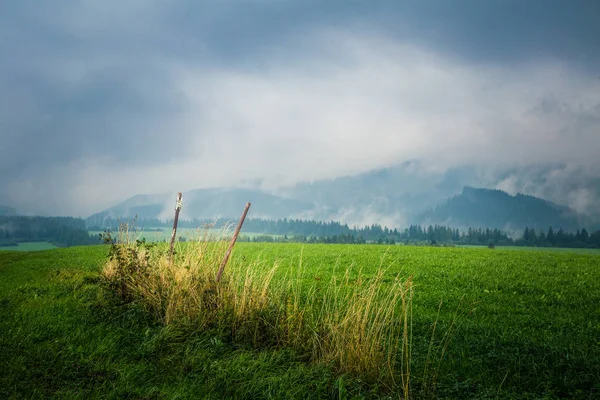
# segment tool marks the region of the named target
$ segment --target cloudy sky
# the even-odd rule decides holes
[[[59,215],[89,215],[134,194],[253,183],[269,189],[298,182],[345,175],[417,159],[434,172],[465,165],[513,167],[558,163],[597,177],[600,164],[600,3],[595,0],[546,1],[498,0],[479,1],[225,0],[216,1],[113,0],[5,0],[0,3],[0,204],[15,206],[21,210]],[[514,181],[501,183],[509,190]]]

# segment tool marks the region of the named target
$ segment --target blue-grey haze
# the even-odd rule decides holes
[[[600,2],[593,0],[549,1],[490,0],[430,1],[323,1],[251,0],[191,1],[133,0],[125,1],[9,0],[0,2],[0,205],[16,207],[21,212],[86,216],[137,193],[155,193],[218,186],[246,186],[281,193],[297,183],[331,179],[418,160],[416,174],[425,181],[438,179],[449,171],[476,171],[477,179],[461,179],[455,186],[479,182],[484,186],[534,194],[594,215],[600,196],[600,23]],[[409,186],[409,181],[396,180],[390,184]]]

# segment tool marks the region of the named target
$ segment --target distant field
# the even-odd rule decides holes
[[[435,398],[458,399],[484,398],[489,399],[600,399],[600,255],[548,249],[513,251],[520,248],[458,248],[362,245],[322,245],[238,243],[230,262],[238,266],[257,260],[259,267],[269,268],[278,262],[280,274],[300,269],[307,288],[315,282],[325,285],[334,276],[342,276],[349,266],[353,277],[359,270],[372,275],[380,265],[387,268],[390,280],[398,273],[405,277],[413,276],[415,286],[412,334],[412,366],[413,398],[423,398],[424,373],[433,324],[437,320],[434,349],[439,345],[453,318],[457,315],[455,330],[439,366]],[[42,253],[0,252],[0,391],[0,398],[302,398],[376,398],[392,395],[384,388],[368,385],[358,376],[336,376],[327,366],[307,364],[305,360],[285,349],[236,347],[213,333],[180,331],[158,325],[142,308],[108,305],[98,283],[98,274],[107,253],[106,246],[64,248]]]
[[[220,237],[224,234],[227,235],[232,235],[233,229],[225,231],[218,229],[204,229],[180,228],[177,231],[177,237],[184,237],[188,240],[196,240],[205,236]],[[135,233],[133,237],[141,239],[145,238],[148,241],[156,242],[159,241],[169,241],[171,237],[172,231],[170,228],[152,228],[151,226],[150,230],[141,230]],[[243,229],[240,235],[246,237],[253,238],[257,236],[265,236],[279,237],[284,235],[265,234],[253,232],[244,232]],[[90,231],[89,233],[95,236],[105,232],[99,231]]]
[[[4,250],[17,251],[36,251],[47,250],[56,248],[57,247],[48,242],[27,242],[23,243],[20,243],[16,246],[6,246],[4,247],[0,246],[0,251]]]

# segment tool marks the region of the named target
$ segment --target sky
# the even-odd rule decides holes
[[[197,0],[72,0],[4,0],[0,4],[0,205],[11,205],[22,211],[58,215],[87,216],[138,193],[155,193],[217,186],[252,185],[271,190],[298,182],[348,175],[417,159],[432,173],[469,165],[501,169],[561,164],[562,170],[600,183],[600,2],[593,0],[570,1],[462,0],[379,1]],[[535,194],[554,190],[568,201],[569,179],[563,172],[545,188],[531,186],[536,179],[509,177],[498,184],[507,191],[525,190]],[[593,189],[587,197],[571,199],[575,207],[594,205]]]

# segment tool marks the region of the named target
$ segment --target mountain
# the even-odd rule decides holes
[[[479,226],[513,230],[526,226],[536,227],[561,226],[565,229],[594,226],[589,222],[600,222],[600,181],[593,179],[593,172],[556,165],[503,168],[465,166],[441,170],[432,169],[421,161],[411,161],[354,175],[300,183],[268,192],[257,189],[225,188],[199,189],[184,193],[182,219],[227,217],[236,219],[247,201],[253,202],[249,217],[272,219],[283,217],[327,221],[333,220],[359,226],[376,223],[392,227],[403,228],[415,223],[427,224],[432,223],[447,224],[458,227]],[[137,195],[88,218],[88,225],[100,225],[105,217],[133,218],[136,214],[141,218],[172,219],[175,200],[175,193],[152,195]],[[502,189],[488,192],[474,188]]]
[[[314,208],[314,204],[306,201],[278,196],[254,189],[228,188],[211,188],[194,190],[183,194],[183,206],[179,217],[183,219],[229,217],[237,217],[243,210],[244,205],[249,201],[252,203],[251,216],[255,218],[268,218],[272,219],[283,218],[302,214]],[[136,195],[108,209],[93,215],[87,219],[88,226],[95,225],[101,225],[103,220],[108,217],[130,219],[136,216],[140,218],[160,218],[167,219],[173,217],[175,204],[175,196],[171,194],[160,194],[158,195]]]
[[[452,213],[445,216],[431,214],[431,210],[445,204],[447,200],[462,193],[464,187],[498,189],[517,198],[519,203],[528,203],[526,196],[547,200],[560,209],[559,204],[567,205],[570,209],[555,211],[560,218],[549,218],[550,212],[537,216],[519,215],[526,221],[544,224],[550,221],[569,227],[578,222],[587,226],[600,226],[600,173],[592,168],[574,167],[562,164],[551,164],[508,167],[468,165],[439,170],[419,160],[412,161],[355,175],[295,185],[284,192],[285,196],[313,201],[317,208],[307,215],[312,218],[341,220],[350,224],[364,225],[375,222],[390,226],[405,227],[411,223],[448,220]],[[480,219],[502,227],[512,226],[517,217],[508,215],[495,221]],[[471,220],[456,215],[453,222]],[[513,202],[505,198],[505,202]]]
[[[292,218],[320,220],[338,220],[349,224],[362,226],[367,224],[378,223],[384,225],[401,227],[407,225],[420,213],[460,191],[462,187],[458,183],[466,179],[456,178],[456,171],[451,171],[445,174],[423,173],[423,167],[419,162],[411,161],[393,167],[374,170],[355,175],[303,183],[279,189],[271,193],[256,189],[225,188],[200,189],[184,193],[181,218],[190,219],[196,218],[235,217],[240,214],[245,203],[250,200],[253,204],[250,213],[251,217],[274,219],[287,217]],[[159,194],[157,195],[136,195],[110,208],[88,218],[88,225],[98,225],[106,217],[119,218],[132,218],[136,215],[141,218],[172,218],[175,194]]]
[[[449,197],[460,192],[465,182],[482,183],[475,175],[472,168],[455,168],[442,172],[430,171],[421,162],[413,160],[390,167],[377,169],[354,175],[297,184],[282,191],[285,196],[309,201],[315,204],[315,208],[302,217],[321,220],[340,220],[350,224],[362,225],[376,223],[391,226],[405,226],[411,223],[418,215],[443,201]]]
[[[0,206],[0,216],[12,216],[17,215],[17,212],[15,208],[4,206]]]
[[[586,225],[589,226],[589,220],[584,216],[565,206],[560,205],[532,196],[520,194],[512,196],[504,191],[469,187],[465,187],[461,194],[452,197],[443,203],[429,211],[421,214],[415,222],[422,224],[438,224],[461,228],[498,228],[508,232],[521,232],[526,227],[544,230],[551,226],[556,229],[561,228],[571,231]]]
[[[113,218],[119,218],[130,219],[136,216],[140,218],[155,218],[160,216],[166,206],[170,196],[167,194],[157,194],[153,195],[141,194],[132,197],[110,208],[98,213],[94,214],[86,219],[87,225],[101,225],[103,220],[108,217]]]

